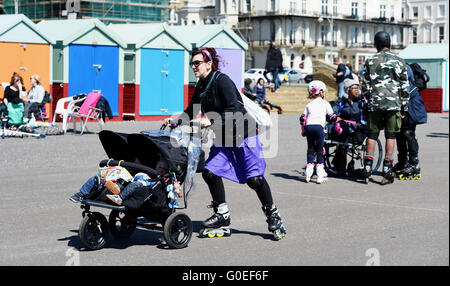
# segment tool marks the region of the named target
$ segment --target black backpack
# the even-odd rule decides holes
[[[428,75],[424,69],[417,63],[411,63],[410,66],[413,72],[415,80],[413,84],[417,87],[418,91],[421,91],[427,88],[427,83],[428,83],[430,79]]]

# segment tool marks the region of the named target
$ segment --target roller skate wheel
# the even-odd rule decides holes
[[[215,237],[215,233],[209,233],[206,235],[210,238],[211,238]]]
[[[405,176],[402,174],[401,174],[398,176],[400,180],[405,180]]]
[[[222,233],[216,233],[216,237],[220,237],[219,238],[224,236],[224,235],[223,231]]]

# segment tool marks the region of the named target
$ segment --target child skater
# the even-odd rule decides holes
[[[310,82],[308,86],[309,99],[312,99],[306,106],[304,111],[300,118],[301,123],[304,128],[302,135],[307,137],[307,157],[306,178],[306,182],[309,182],[314,172],[314,160],[317,155],[317,166],[316,164],[317,182],[319,184],[327,180],[327,174],[324,169],[323,147],[324,143],[324,129],[327,117],[333,117],[333,110],[330,104],[324,99],[326,90],[326,85],[321,81],[315,80]]]

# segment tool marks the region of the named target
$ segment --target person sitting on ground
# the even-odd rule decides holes
[[[278,113],[281,114],[282,112],[282,108],[266,99],[266,96],[264,83],[264,79],[260,78],[254,88],[253,91],[256,97],[256,101],[261,107],[269,112],[274,108],[278,109]],[[267,104],[270,108],[270,111],[267,106]]]
[[[246,96],[253,101],[257,100],[256,99],[256,95],[253,91],[253,88],[251,86],[252,80],[248,78],[247,77],[244,81],[244,95]]]

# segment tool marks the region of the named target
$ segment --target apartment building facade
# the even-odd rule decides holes
[[[254,67],[264,67],[267,52],[270,42],[274,41],[280,44],[284,60],[283,65],[288,68],[301,69],[308,73],[312,71],[312,59],[321,59],[331,63],[333,57],[339,56],[344,63],[350,63],[356,70],[360,69],[366,58],[374,54],[373,39],[375,33],[381,30],[387,31],[391,35],[393,50],[400,50],[408,44],[410,24],[402,13],[403,0],[237,0],[215,0],[215,13],[212,17],[236,30],[249,43],[249,50],[247,54],[247,68]],[[184,1],[186,9],[192,1]],[[198,19],[199,23],[205,23],[206,19]],[[197,0],[196,2],[213,2],[206,0]]]
[[[411,21],[412,28],[410,35],[410,43],[449,43],[449,24],[448,17],[449,19],[448,9],[449,3],[445,0],[409,0],[404,2],[404,14],[407,19]]]

